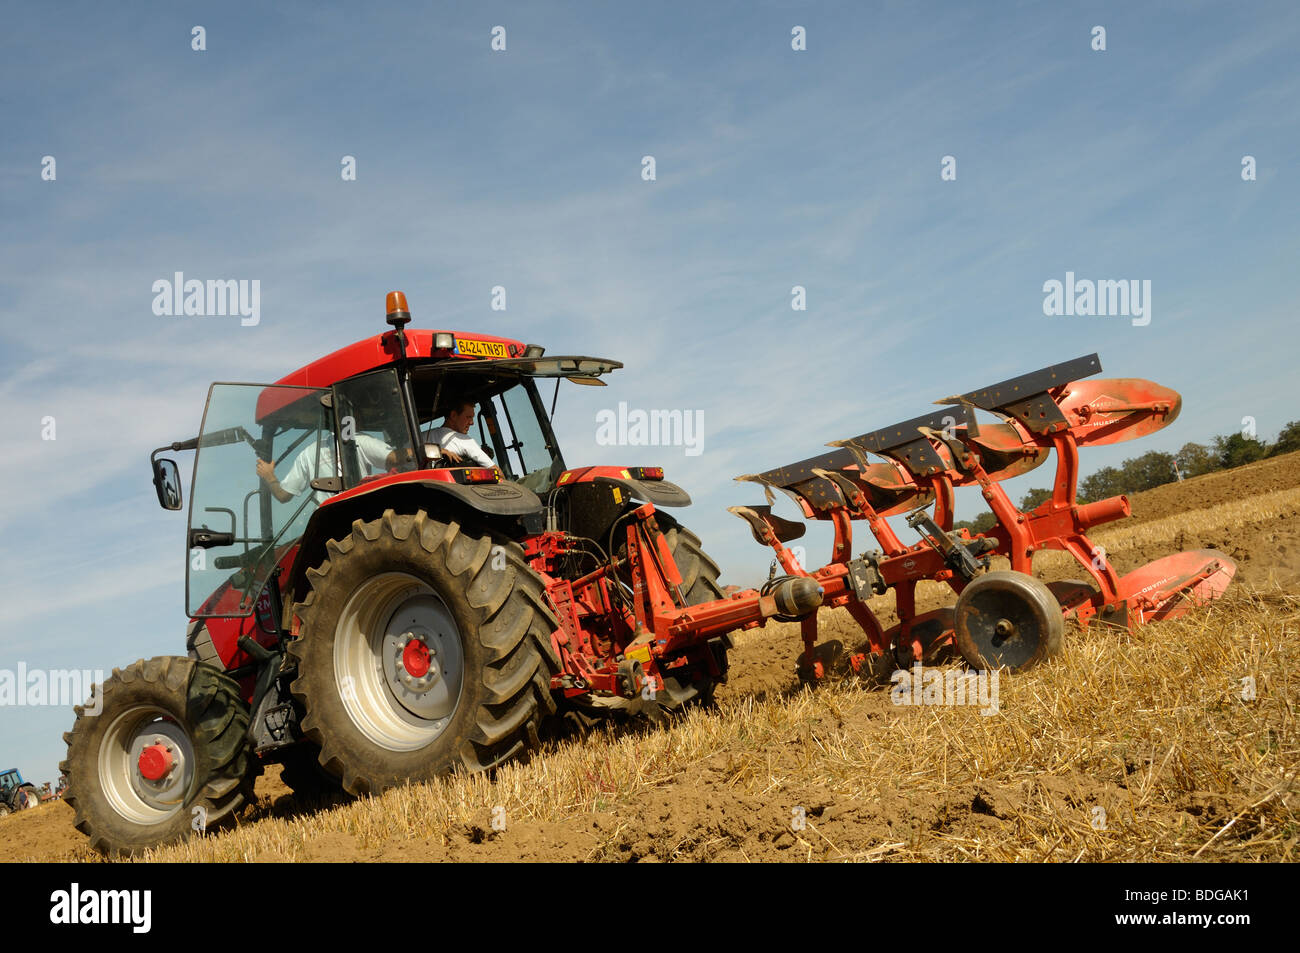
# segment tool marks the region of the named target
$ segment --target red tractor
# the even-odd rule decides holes
[[[251,798],[253,781],[267,763],[281,763],[284,783],[305,794],[333,786],[358,796],[460,770],[486,770],[537,747],[549,724],[665,714],[708,699],[727,673],[730,632],[779,620],[800,621],[805,647],[799,672],[813,682],[827,674],[817,641],[817,611],[823,604],[847,607],[867,636],[867,651],[848,660],[860,672],[921,660],[936,646],[953,645],[976,667],[1028,668],[1059,650],[1065,616],[1129,626],[1177,614],[1222,592],[1236,566],[1209,550],[1171,556],[1120,579],[1083,531],[1128,513],[1127,500],[1077,503],[1078,446],[1144,435],[1174,420],[1179,396],[1142,380],[1076,382],[1101,370],[1095,354],[955,398],[956,408],[839,442],[834,452],[747,478],[792,496],[805,516],[835,523],[831,563],[806,571],[785,545],[805,528],[773,515],[770,506],[733,507],[786,571],[758,589],[724,590],[698,538],[662,509],[687,506],[691,498],[656,466],[567,467],[550,426],[561,381],[595,386],[621,363],[597,358],[548,356],[542,347],[499,337],[413,329],[402,293],[388,297],[388,331],[336,351],[271,384],[212,384],[198,437],[155,450],[151,458],[157,499],[169,511],[182,508],[178,466],[160,452],[195,451],[187,537],[188,656],[147,659],[113,672],[67,734],[67,800],[95,849],[133,854],[230,821]],[[1017,511],[998,483],[1058,456],[1054,496],[1031,514]],[[976,538],[952,529],[952,489],[979,484],[1000,525]],[[1095,580],[1048,588],[1030,574],[1032,554],[1043,547],[1073,552]],[[912,589],[921,578],[947,581],[959,596],[955,608],[915,615]],[[892,590],[897,595],[900,626],[884,632],[866,604],[873,595]],[[853,557],[851,522],[865,520],[883,548]],[[923,541],[906,547],[884,519],[903,511]],[[1007,555],[1013,571],[987,572],[991,554]],[[979,426],[976,408],[1008,422]]]
[[[708,698],[727,673],[728,631],[817,609],[821,592],[811,580],[789,579],[765,592],[746,590],[725,598],[698,538],[659,507],[686,507],[691,499],[656,467],[567,467],[550,425],[561,380],[592,386],[621,363],[597,358],[547,356],[542,347],[500,337],[411,329],[404,295],[388,296],[388,330],[312,362],[272,385],[212,384],[198,437],[156,450],[150,459],[161,506],[180,510],[179,468],[161,452],[195,451],[187,540],[188,656],[146,659],[113,673],[99,689],[100,715],[79,709],[64,764],[77,826],[104,853],[130,853],[168,843],[229,820],[251,799],[253,781],[265,763],[282,763],[282,779],[298,793],[335,785],[357,796],[451,772],[492,768],[537,746],[547,722],[557,718],[589,724],[604,716],[659,715]],[[436,423],[472,409],[477,428],[471,439],[492,466],[472,465],[429,435]]]

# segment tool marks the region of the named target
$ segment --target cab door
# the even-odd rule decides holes
[[[273,570],[290,556],[315,508],[328,493],[312,486],[313,481],[337,476],[335,433],[326,389],[221,382],[211,386],[196,450],[187,533],[187,611],[192,618],[241,617],[251,614]],[[258,472],[258,460],[271,464],[276,477],[295,492],[281,501]]]

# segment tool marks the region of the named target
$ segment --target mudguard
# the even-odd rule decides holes
[[[681,507],[690,505],[692,501],[686,491],[674,483],[663,480],[638,480],[630,478],[615,477],[600,475],[592,478],[591,483],[615,485],[622,488],[629,497],[652,503],[656,506]]]

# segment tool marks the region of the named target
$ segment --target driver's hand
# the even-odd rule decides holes
[[[275,461],[267,462],[258,458],[256,465],[256,471],[259,478],[265,482],[273,482],[276,480],[274,470]]]
[[[442,451],[442,456],[456,465],[461,465],[463,461],[460,455],[454,452],[444,448]]]

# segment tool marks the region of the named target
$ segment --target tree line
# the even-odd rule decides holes
[[[1286,423],[1276,441],[1271,443],[1239,433],[1216,436],[1209,445],[1189,442],[1175,453],[1153,451],[1125,460],[1118,466],[1103,467],[1080,482],[1077,497],[1080,502],[1093,502],[1119,495],[1129,495],[1179,480],[1240,466],[1267,458],[1300,450],[1300,420]],[[1035,488],[1024,493],[1018,505],[1022,511],[1030,511],[1051,497],[1051,489]],[[992,513],[985,511],[974,519],[955,522],[954,528],[966,528],[975,533],[987,531],[996,521]]]

